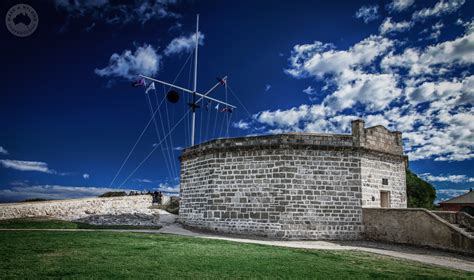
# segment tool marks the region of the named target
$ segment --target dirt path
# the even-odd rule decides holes
[[[409,246],[362,241],[282,241],[262,239],[250,239],[239,237],[197,232],[185,229],[180,225],[175,223],[171,223],[158,230],[131,230],[109,229],[0,229],[0,231],[32,231],[97,231],[120,232],[154,233],[157,234],[170,234],[193,237],[256,244],[284,247],[321,250],[348,250],[365,252],[378,254],[407,260],[420,262],[426,264],[461,270],[470,272],[474,272],[474,258],[466,256],[430,249],[418,248]]]

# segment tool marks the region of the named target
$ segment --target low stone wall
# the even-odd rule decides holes
[[[91,198],[36,202],[0,204],[0,220],[28,217],[48,217],[66,220],[76,220],[92,216],[103,216],[112,215],[116,216],[132,214],[152,215],[153,214],[149,207],[152,206],[152,195],[140,195],[138,196],[110,197],[111,198]]]
[[[395,209],[373,208],[363,208],[364,238],[371,240],[418,245],[425,246],[470,254],[474,254],[474,238],[461,231],[446,221],[427,210],[423,209]]]
[[[459,224],[459,225],[464,227],[471,231],[474,231],[474,217],[464,212],[448,211],[432,211],[433,213],[447,221],[452,224]]]

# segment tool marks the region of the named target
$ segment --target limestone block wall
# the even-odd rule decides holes
[[[424,246],[472,254],[474,253],[474,237],[471,236],[461,231],[433,213],[425,209],[409,209],[363,208],[364,236],[366,239]]]
[[[89,198],[38,202],[14,203],[0,204],[0,220],[7,219],[29,217],[50,217],[67,220],[74,220],[86,217],[92,215],[110,215],[133,214],[153,214],[149,208],[152,204],[152,196],[148,195],[141,195],[137,196],[112,197],[108,198]]]
[[[358,239],[362,232],[362,206],[380,205],[380,189],[387,188],[391,193],[391,207],[406,207],[405,168],[406,162],[401,145],[401,134],[376,127],[365,129],[363,121],[354,121],[352,135],[296,133],[214,140],[184,150],[181,157],[180,208],[180,220],[184,225],[219,232],[256,235],[284,239]],[[382,179],[388,179],[388,185],[382,185]]]
[[[352,122],[352,133],[354,142],[354,146],[358,147],[362,147],[371,150],[376,151],[380,151],[386,153],[397,155],[403,155],[403,151],[402,136],[401,132],[397,131],[391,131],[384,127],[380,125],[368,128],[363,127],[365,124],[363,120],[356,120]]]
[[[290,134],[259,137],[254,137],[220,140],[184,153],[181,159],[181,188],[180,219],[185,225],[208,230],[231,233],[247,234],[286,239],[357,239],[362,231],[361,220],[361,198],[360,161],[357,153],[349,148],[352,143],[351,136],[327,136]]]
[[[362,195],[362,207],[381,207],[381,191],[385,191],[389,192],[389,208],[407,208],[406,179],[406,162],[402,159],[386,155],[377,155],[365,154],[361,156],[361,173]]]

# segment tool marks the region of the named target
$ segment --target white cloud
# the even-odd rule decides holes
[[[413,26],[412,22],[405,21],[397,22],[393,22],[391,18],[387,17],[380,26],[379,28],[379,32],[383,35],[392,33],[405,31],[409,29]]]
[[[111,56],[108,67],[100,69],[95,69],[96,74],[103,77],[122,77],[131,80],[136,79],[137,75],[141,74],[146,75],[155,75],[160,69],[161,61],[161,57],[151,45],[144,44],[142,47],[138,47],[134,52],[127,50],[123,51],[122,54],[115,53]]]
[[[384,57],[381,62],[381,67],[386,71],[397,68],[404,68],[409,69],[409,75],[415,76],[425,74],[438,74],[449,71],[451,69],[456,66],[466,66],[474,63],[474,32],[455,39],[452,41],[447,41],[437,44],[429,46],[422,50],[414,48],[408,48],[404,50],[404,52],[398,55],[390,54]]]
[[[444,182],[459,183],[474,182],[474,177],[469,177],[465,175],[441,175],[435,176],[429,173],[424,173],[419,175],[426,180],[432,182]]]
[[[437,197],[444,196],[443,200],[437,201],[438,203],[441,201],[446,200],[451,198],[460,196],[469,192],[469,190],[457,189],[438,189],[436,190],[437,194]]]
[[[193,51],[195,47],[196,37],[195,33],[193,33],[187,36],[181,36],[173,39],[165,49],[164,52],[165,55],[168,56],[175,54],[185,53],[188,52],[188,53]],[[205,35],[200,32],[199,31],[199,36],[198,34],[199,40],[198,39],[199,45],[204,45],[204,41]]]
[[[266,84],[265,87],[265,92],[268,92],[270,90],[272,86],[270,84]]]
[[[140,178],[132,180],[140,183],[151,183],[154,181],[147,179],[141,179]]]
[[[10,154],[9,153],[6,149],[1,146],[0,147],[0,154],[6,155]]]
[[[363,6],[356,12],[355,17],[363,19],[364,22],[367,23],[371,21],[375,20],[379,18],[378,9],[379,8],[378,5],[374,5],[372,6]]]
[[[387,107],[390,103],[392,101],[400,96],[402,92],[397,86],[397,81],[394,75],[390,74],[368,74],[356,71],[352,79],[349,80],[337,79],[337,89],[333,94],[329,95],[324,99],[323,103],[335,111],[341,111],[345,109],[350,108],[357,104],[365,105],[364,106],[367,112],[377,111],[382,110]]]
[[[170,193],[174,194],[179,193],[180,189],[180,185],[179,184],[174,186],[172,186],[168,184],[164,183],[160,183],[156,190],[161,192]]]
[[[459,9],[465,2],[465,0],[441,0],[436,3],[434,7],[430,8],[425,8],[421,10],[417,11],[413,13],[412,18],[416,20],[423,20],[430,17],[438,17],[442,15],[452,13]]]
[[[301,105],[301,106],[297,108],[295,107],[288,110],[277,110],[272,112],[270,111],[263,111],[253,116],[259,122],[271,126],[276,126],[286,128],[291,127],[297,129],[299,122],[308,116],[309,112],[309,106],[305,105]]]
[[[28,199],[39,198],[55,200],[62,199],[69,199],[89,197],[96,197],[106,192],[117,191],[129,191],[129,190],[100,187],[85,187],[54,185],[36,185],[32,186],[14,186],[0,190],[0,199],[5,202],[18,201]]]
[[[239,122],[236,122],[232,123],[233,127],[245,130],[250,128],[250,123],[246,122],[242,120],[239,120]]]
[[[108,0],[89,0],[85,1],[77,0],[55,0],[56,8],[61,11],[65,12],[68,16],[72,18],[87,17],[95,21],[102,21],[108,24],[114,24],[123,25],[129,23],[137,22],[143,24],[154,19],[159,19],[167,17],[180,17],[176,14],[169,11],[168,6],[177,2],[174,0],[140,0],[117,3],[112,3]]]
[[[90,178],[90,175],[86,173],[85,173],[82,175],[83,179],[87,179],[86,180]]]
[[[407,9],[408,8],[414,4],[414,0],[393,0],[387,7],[389,11],[394,12],[400,12]]]
[[[240,120],[250,133],[317,132],[346,133],[350,132],[350,121],[356,118],[364,118],[368,126],[375,125],[383,125],[392,130],[402,131],[405,151],[410,160],[431,159],[437,161],[459,161],[473,159],[474,127],[474,76],[470,74],[470,68],[474,61],[474,34],[467,27],[465,34],[451,40],[416,48],[402,41],[392,40],[380,35],[376,36],[372,35],[345,49],[337,49],[333,44],[316,41],[310,44],[298,44],[293,47],[289,61],[289,67],[284,71],[289,75],[298,79],[314,78],[322,88],[307,87],[305,93],[318,92],[323,99],[321,103],[309,105],[304,104],[287,109],[265,110],[253,115],[251,121]],[[435,31],[443,27],[442,22],[438,22],[428,29]]]
[[[312,95],[316,93],[316,91],[313,87],[309,86],[307,88],[303,90],[303,92],[309,95]]]
[[[365,66],[370,64],[378,57],[386,52],[389,48],[393,46],[393,42],[389,39],[373,35],[350,47],[348,50],[336,50],[332,44],[324,44],[316,40],[313,44],[295,45],[293,48],[290,59],[290,68],[285,70],[286,73],[297,78],[303,78],[312,76],[318,79],[322,79],[326,75],[339,75],[343,73],[348,74],[351,70]]]
[[[5,160],[0,160],[0,163],[3,167],[13,169],[20,171],[33,171],[52,174],[56,174],[57,172],[53,170],[48,168],[48,164],[44,162],[28,161],[23,161],[15,160],[3,159]]]
[[[430,39],[437,40],[441,34],[441,30],[444,26],[444,24],[440,21],[437,22],[437,23],[431,26],[431,31],[432,31],[429,37],[427,38]]]

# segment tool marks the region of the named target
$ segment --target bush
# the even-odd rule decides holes
[[[33,198],[29,199],[26,199],[19,202],[37,202],[44,201],[48,201],[48,199],[40,198]]]
[[[127,193],[123,191],[119,191],[117,192],[107,192],[101,195],[98,196],[100,197],[116,197],[127,196]]]
[[[406,176],[407,191],[408,207],[413,208],[421,208],[434,209],[434,201],[436,198],[436,191],[434,187],[429,183],[420,178],[413,172],[407,169]]]

